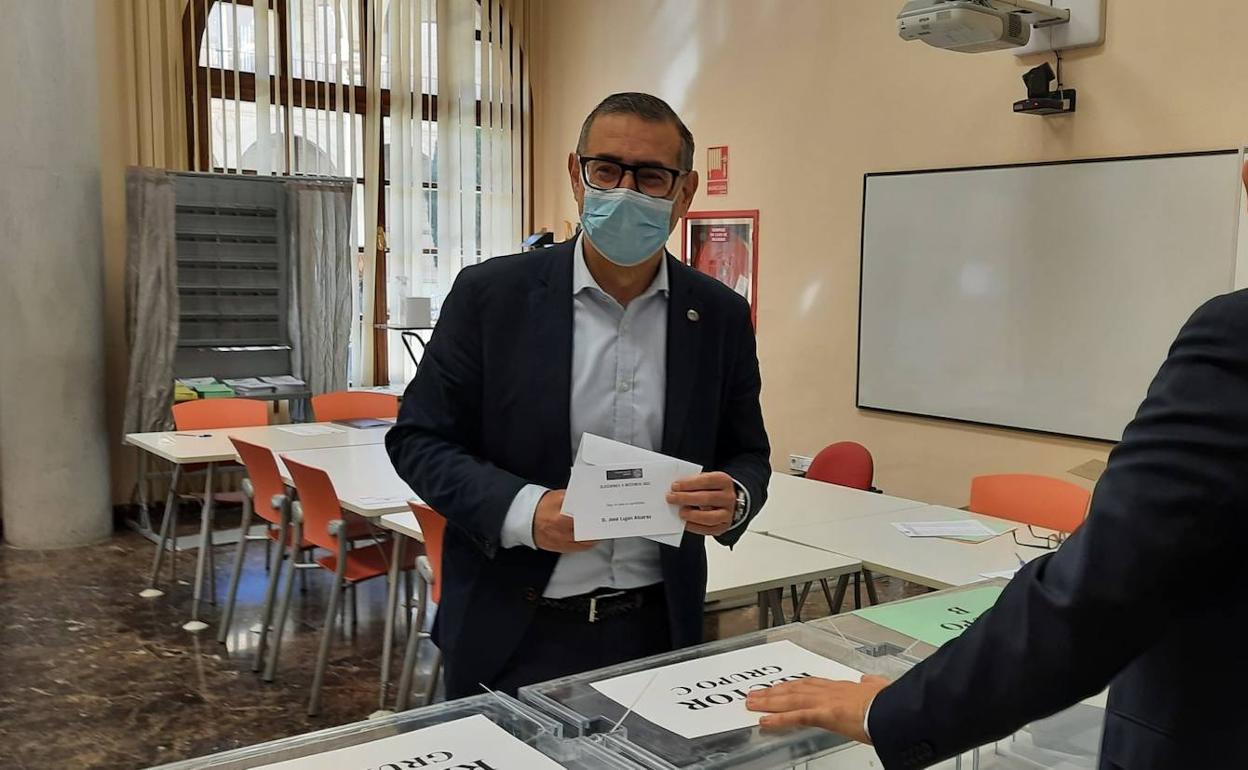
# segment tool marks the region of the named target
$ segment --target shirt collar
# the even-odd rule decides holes
[[[605,294],[605,292],[595,280],[586,265],[583,244],[584,236],[582,232],[575,240],[574,255],[573,296],[586,289],[593,289]],[[639,300],[661,292],[665,295],[669,293],[669,282],[666,252],[660,260],[659,268],[650,286],[640,295]]]

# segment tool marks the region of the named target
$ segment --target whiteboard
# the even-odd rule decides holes
[[[864,186],[857,402],[860,407],[1110,441],[1119,441],[1181,325],[1201,303],[1234,287],[1242,196],[1239,151],[1110,159],[1015,166],[865,175]]]

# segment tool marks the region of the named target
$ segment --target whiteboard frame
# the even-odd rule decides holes
[[[915,176],[935,174],[1091,164],[1234,155],[1238,155],[1242,164],[1248,154],[1248,143],[1235,148],[1169,153],[1083,158],[1049,161],[877,172],[868,172],[863,175],[861,207],[858,300],[858,324],[856,350],[855,407],[861,411],[879,414],[920,418],[948,423],[1035,435],[1075,440],[1109,446],[1116,446],[1120,441],[1082,435],[932,414],[863,405],[861,392],[862,366],[863,289],[865,274],[865,250],[867,190],[870,179],[880,177]],[[1232,254],[1231,287],[1237,286],[1237,254]],[[1237,228],[1236,239],[1243,235]]]

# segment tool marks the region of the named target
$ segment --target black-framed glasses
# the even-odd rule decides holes
[[[1045,534],[1037,533],[1032,525],[1027,525],[1028,531],[1031,537],[1039,541],[1031,543],[1020,541],[1016,529],[1011,531],[1015,544],[1023,547],[1036,548],[1047,550],[1053,550],[1057,548],[1061,545],[1063,538],[1060,534]]]
[[[654,165],[637,165],[625,164],[611,159],[589,156],[579,156],[584,184],[597,190],[604,191],[618,188],[622,183],[626,173],[631,173],[638,191],[648,196],[658,198],[666,198],[672,193],[679,178],[687,172],[677,169]]]

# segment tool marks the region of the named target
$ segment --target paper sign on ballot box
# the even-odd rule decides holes
[[[557,770],[560,765],[510,734],[483,715],[476,715],[438,725],[319,754],[264,766],[258,770],[387,770],[391,768],[417,768],[427,770]]]
[[[862,676],[861,672],[784,640],[666,666],[656,670],[642,671],[594,683],[592,687],[607,697],[626,707],[632,706],[635,714],[667,730],[689,739],[756,726],[761,715],[747,710],[745,700],[750,692],[768,688],[781,683],[810,677],[858,682]]]

